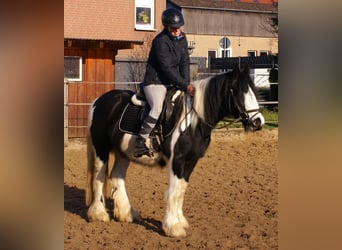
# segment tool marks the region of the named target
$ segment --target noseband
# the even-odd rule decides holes
[[[252,121],[252,120],[260,111],[261,110],[257,109],[246,110],[244,106],[243,108],[240,103],[239,103],[237,99],[234,95],[234,93],[233,89],[230,89],[229,98],[229,109],[231,113],[232,111],[231,103],[230,101],[230,97],[232,97],[233,101],[239,112],[239,118],[234,122],[237,122],[241,120],[244,122]],[[254,114],[250,117],[249,113],[251,113],[254,112],[256,113]]]

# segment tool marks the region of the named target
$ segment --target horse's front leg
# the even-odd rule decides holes
[[[174,173],[171,166],[169,169],[169,185],[167,193],[167,208],[165,217],[163,223],[163,229],[166,235],[172,237],[182,237],[186,236],[185,228],[189,228],[189,225],[183,214],[183,205],[185,192],[187,187],[188,183],[184,178],[178,178]]]
[[[111,173],[112,185],[112,196],[114,203],[114,218],[119,221],[124,222],[132,222],[139,217],[138,213],[133,209],[129,201],[126,191],[125,183],[126,173],[130,163],[129,159],[123,158],[119,153],[115,153],[115,162]]]

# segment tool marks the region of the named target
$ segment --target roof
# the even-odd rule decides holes
[[[67,37],[69,38],[64,38],[64,47],[70,47],[68,48],[77,47],[98,48],[120,49],[132,49],[135,43],[137,45],[142,45],[144,41],[140,40],[121,40],[113,39],[115,40],[105,39],[82,39]]]
[[[206,0],[169,0],[170,3],[175,5],[181,8],[188,8],[209,9],[230,10],[245,11],[268,12],[278,12],[277,6],[273,5],[271,0],[258,0],[258,3],[256,3],[252,0],[241,0],[237,1],[231,0],[214,0],[210,1]]]

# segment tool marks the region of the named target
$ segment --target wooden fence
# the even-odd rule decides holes
[[[64,136],[66,141],[69,138],[82,138],[87,136],[88,130],[88,125],[89,109],[92,102],[98,97],[104,93],[111,90],[115,88],[128,89],[135,90],[137,86],[137,83],[128,83],[106,82],[64,82]]]

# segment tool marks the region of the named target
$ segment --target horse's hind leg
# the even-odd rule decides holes
[[[114,203],[114,218],[119,221],[124,222],[132,222],[139,217],[138,213],[133,209],[129,201],[126,191],[125,183],[126,173],[129,166],[130,162],[129,160],[123,157],[118,153],[115,153],[115,160],[113,168],[111,173],[112,185],[112,195]]]
[[[109,216],[106,211],[105,204],[105,199],[103,193],[103,188],[105,181],[106,176],[106,172],[108,165],[108,157],[100,157],[96,154],[92,144],[90,140],[88,142],[88,161],[87,184],[86,205],[90,205],[87,214],[89,221],[102,221],[109,222]]]

